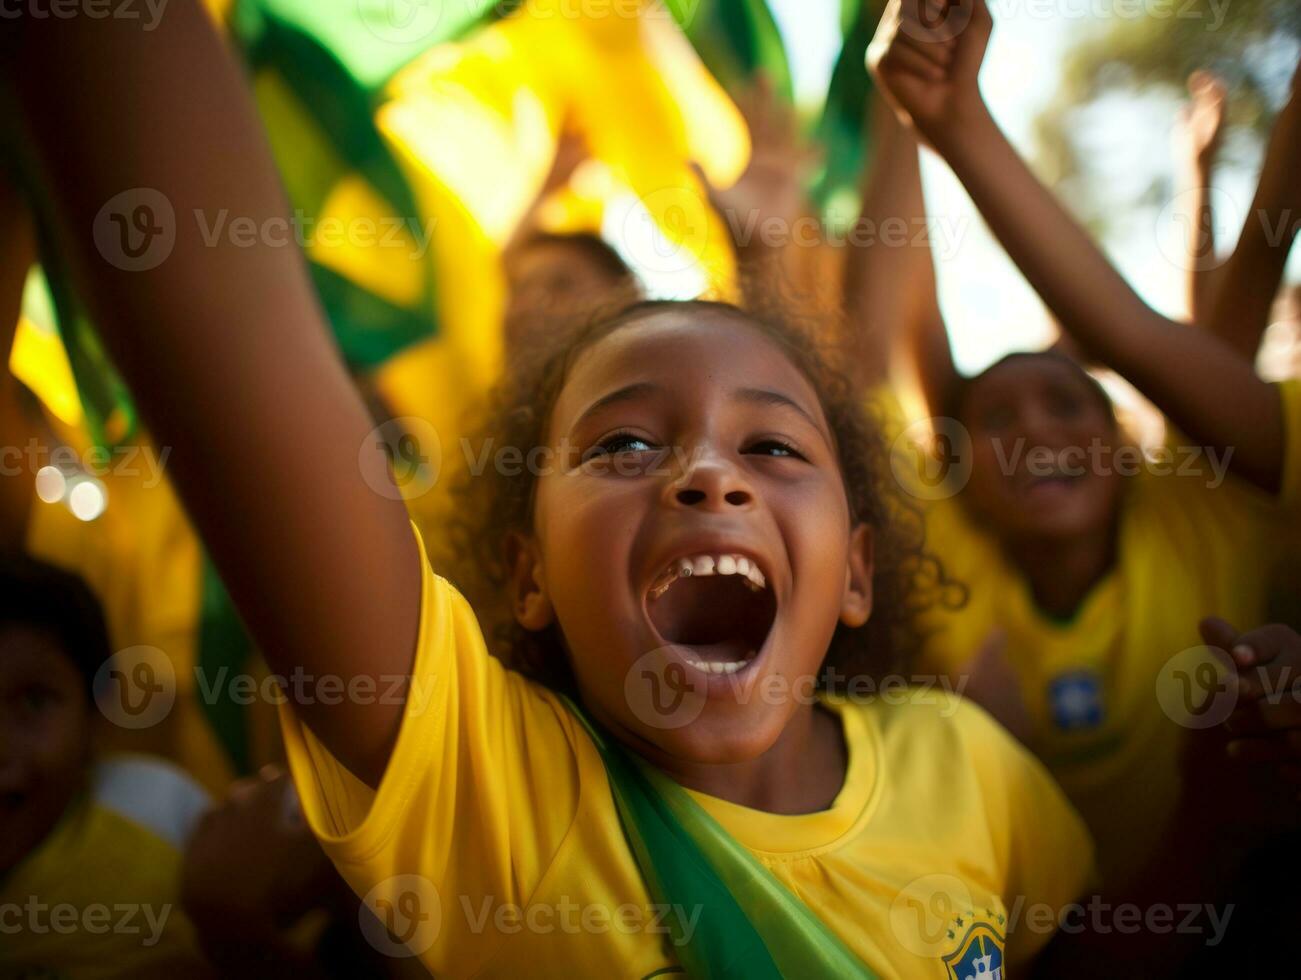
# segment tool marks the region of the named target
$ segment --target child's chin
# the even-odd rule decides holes
[[[754,710],[756,706],[727,706],[707,704],[696,719],[680,728],[654,732],[652,740],[660,751],[680,761],[698,765],[730,765],[751,762],[770,750],[781,734],[785,719],[783,713],[770,710]]]

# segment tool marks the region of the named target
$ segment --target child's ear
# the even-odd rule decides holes
[[[539,631],[550,625],[554,617],[554,611],[546,587],[536,543],[532,537],[517,533],[510,533],[505,543],[512,607],[517,622],[526,630]]]
[[[860,523],[851,530],[845,585],[840,618],[843,624],[852,628],[860,627],[866,623],[872,610],[873,596],[872,582],[874,569],[872,527]]]

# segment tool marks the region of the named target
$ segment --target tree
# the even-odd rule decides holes
[[[1209,68],[1226,81],[1230,92],[1228,128],[1263,139],[1287,87],[1301,43],[1301,4],[1274,0],[1152,0],[1140,18],[1115,15],[1097,30],[1086,33],[1070,52],[1064,64],[1058,94],[1035,123],[1041,172],[1049,181],[1077,183],[1084,196],[1077,199],[1082,218],[1096,226],[1106,223],[1104,212],[1135,202],[1101,201],[1090,162],[1074,134],[1078,113],[1106,97],[1125,94],[1139,96],[1168,92],[1172,98],[1184,98],[1186,77],[1198,68]],[[1153,187],[1143,197],[1164,195],[1167,189]]]

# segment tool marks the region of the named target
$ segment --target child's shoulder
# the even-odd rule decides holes
[[[947,677],[930,677],[906,682],[872,682],[870,693],[827,699],[845,713],[854,713],[864,720],[865,726],[890,739],[933,740],[974,739],[982,742],[990,740],[1000,741],[1011,738],[983,708],[956,692]]]
[[[888,801],[878,820],[908,833],[941,818],[957,822],[968,838],[992,841],[999,862],[1010,862],[1016,839],[1048,841],[1068,848],[1079,855],[1078,877],[1083,880],[1092,862],[1092,844],[1083,822],[1041,762],[978,704],[952,691],[922,683],[881,690],[878,696],[844,704],[846,734],[862,741],[850,750],[872,752],[876,761],[876,798]]]
[[[863,740],[879,759],[882,771],[897,779],[905,772],[919,776],[931,785],[943,785],[950,794],[963,784],[979,795],[1004,793],[1011,784],[1052,782],[1033,755],[977,703],[956,693],[938,681],[880,687],[874,696],[843,700],[841,710],[857,720],[846,725],[847,736]]]

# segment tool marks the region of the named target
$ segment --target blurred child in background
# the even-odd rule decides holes
[[[580,136],[566,129],[559,139],[553,164],[536,198],[503,251],[502,262],[507,282],[508,298],[504,327],[507,354],[518,344],[529,342],[534,332],[562,330],[575,320],[622,308],[641,297],[637,279],[614,248],[593,232],[563,234],[544,230],[540,215],[549,196],[568,185],[576,170],[588,159],[585,143]]]
[[[1264,779],[1265,801],[1249,795],[1224,768],[1222,751],[1190,758],[1181,780],[1180,758],[1221,673],[1196,674],[1197,621],[1215,612],[1239,624],[1261,622],[1277,532],[1294,520],[1301,478],[1301,393],[1294,382],[1275,387],[1257,378],[1249,361],[1221,338],[1231,317],[1227,299],[1263,286],[1271,297],[1297,227],[1294,221],[1265,267],[1231,260],[1215,285],[1207,331],[1194,331],[1160,317],[1141,302],[1010,148],[982,101],[976,78],[992,25],[983,3],[962,7],[962,23],[944,22],[958,10],[946,2],[894,2],[868,56],[895,109],[949,162],[1010,254],[1079,347],[1121,373],[1165,413],[1205,459],[1213,449],[1233,477],[1221,487],[1205,461],[1190,477],[1144,470],[1130,479],[1115,465],[1124,443],[1103,390],[1073,361],[1056,353],[1010,355],[974,379],[957,379],[935,338],[920,343],[933,356],[922,372],[933,413],[955,419],[971,438],[958,501],[934,508],[929,528],[937,547],[971,588],[971,602],[941,625],[927,647],[932,663],[956,673],[986,666],[968,662],[992,628],[1007,632],[1004,678],[1019,692],[1025,735],[1081,809],[1097,839],[1106,884],[1217,894],[1259,820],[1292,820],[1294,803],[1276,779]],[[1277,179],[1301,168],[1301,101],[1294,97],[1277,122],[1257,198],[1265,209],[1294,208],[1295,183]],[[1231,311],[1236,331],[1258,335],[1264,320],[1241,308]],[[920,331],[942,338],[942,323],[933,309]],[[1236,801],[1233,817],[1210,804],[1227,795]],[[1237,255],[1256,248],[1250,221]],[[1134,969],[1153,968],[1136,945]],[[1188,853],[1216,856],[1192,866]],[[1186,690],[1196,675],[1211,680]]]
[[[179,905],[182,851],[209,798],[192,780],[168,764],[141,756],[98,757],[93,747],[95,681],[110,654],[105,624],[96,599],[78,578],[39,561],[12,555],[0,558],[0,908],[3,912],[0,974],[84,978],[118,976],[167,978],[210,975],[189,922]]]

